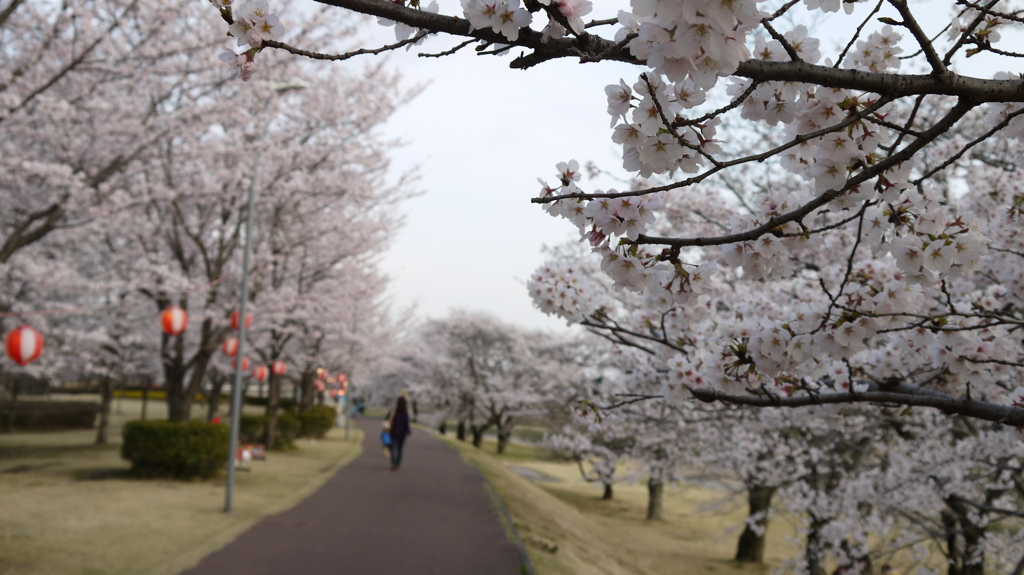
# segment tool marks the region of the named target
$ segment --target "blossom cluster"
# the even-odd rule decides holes
[[[501,34],[511,41],[518,39],[520,29],[529,26],[532,21],[532,14],[520,6],[519,0],[461,0],[462,7],[466,18],[474,29],[491,29],[495,32]]]
[[[262,48],[264,41],[280,39],[285,34],[285,30],[278,16],[269,12],[267,0],[251,0],[243,3],[236,8],[232,6],[234,0],[209,0],[213,5],[221,10],[222,14],[232,22],[227,34],[236,39],[237,47],[245,47],[244,52],[238,53],[231,47],[225,47],[218,58],[234,70],[238,71],[243,81],[249,81],[256,71],[255,56]]]
[[[276,40],[284,36],[285,30],[277,15],[269,12],[267,0],[251,0],[242,4],[232,12],[234,23],[229,26],[229,35],[237,39],[237,43],[239,47],[247,45],[251,48],[259,48],[265,40]],[[210,0],[216,5],[224,0]]]
[[[638,36],[628,43],[632,54],[674,83],[689,78],[705,91],[716,84],[718,77],[732,74],[741,62],[751,57],[745,41],[747,34],[759,24],[764,15],[757,8],[755,0],[739,0],[732,2],[697,0],[690,2],[678,2],[671,0],[646,0],[632,2],[633,16],[639,24]]]
[[[528,291],[536,306],[545,313],[555,315],[573,323],[581,323],[590,317],[599,310],[609,305],[600,287],[593,282],[584,271],[584,263],[567,260],[553,260],[535,270],[527,284]]]
[[[384,18],[377,18],[378,25],[389,27],[394,25],[396,40],[400,41],[404,41],[415,35],[425,32],[425,30],[416,28],[403,23]],[[410,7],[416,9],[429,13],[439,13],[439,6],[435,0],[432,0],[428,5],[424,6],[417,0],[412,0]],[[406,0],[396,0],[395,3],[404,6]],[[421,43],[424,39],[420,39],[416,44]],[[405,48],[409,49],[410,45]]]

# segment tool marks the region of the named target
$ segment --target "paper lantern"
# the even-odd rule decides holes
[[[240,312],[236,311],[232,313],[230,321],[233,329],[238,330],[239,328],[239,313]],[[246,313],[245,318],[245,325],[246,329],[250,328],[252,324],[252,317],[250,313]]]
[[[170,335],[175,336],[180,335],[186,328],[188,321],[188,315],[181,307],[173,306],[165,309],[161,312],[160,317],[161,325],[164,332]]]
[[[286,370],[286,364],[282,361],[276,361],[272,363],[270,370],[275,376],[280,376],[284,374]]]
[[[325,390],[325,386],[322,381],[316,381],[315,384],[317,391],[322,392]]]
[[[30,326],[26,325],[21,325],[10,331],[6,336],[6,350],[9,357],[20,366],[24,366],[36,360],[40,355],[44,345],[43,339],[39,332]]]
[[[229,337],[224,340],[222,346],[222,350],[224,354],[230,357],[234,357],[238,353],[239,341],[236,337]]]
[[[242,357],[242,371],[248,371],[250,363],[247,357]],[[237,359],[232,361],[232,368],[237,368]]]
[[[252,372],[252,377],[258,381],[258,382],[262,382],[267,379],[268,373],[268,368],[264,365],[259,365],[254,368]]]

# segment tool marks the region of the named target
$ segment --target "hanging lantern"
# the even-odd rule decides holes
[[[232,328],[235,330],[239,330],[239,312],[235,310],[232,314],[230,319]],[[252,324],[252,317],[250,313],[246,313],[245,318],[245,325],[246,329],[250,328]]]
[[[276,361],[272,363],[270,370],[275,376],[280,376],[284,374],[286,370],[286,364],[282,361]]]
[[[181,308],[177,306],[173,306],[165,309],[161,312],[160,317],[161,324],[163,331],[169,335],[176,336],[181,334],[186,328],[188,321],[188,314]]]
[[[248,371],[250,363],[247,357],[242,357],[242,371]],[[232,368],[237,368],[237,359],[232,361]]]
[[[348,378],[346,374],[342,373],[337,376],[337,380],[339,383],[343,385],[347,384]]]
[[[30,326],[26,325],[21,325],[6,334],[6,348],[8,356],[16,363],[22,367],[36,360],[40,355],[44,345],[43,339],[39,332]]]
[[[229,337],[224,340],[222,346],[222,350],[224,354],[230,357],[234,357],[238,353],[239,341],[236,337]]]
[[[317,380],[315,383],[316,388],[318,392],[322,392],[325,390],[325,386],[322,381]]]
[[[259,382],[262,382],[266,380],[268,375],[268,368],[264,365],[260,365],[253,368],[252,375],[255,380]]]

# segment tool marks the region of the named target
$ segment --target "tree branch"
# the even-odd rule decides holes
[[[792,408],[819,405],[826,405],[850,403],[878,403],[928,407],[935,408],[947,413],[953,413],[1006,425],[1020,427],[1024,426],[1024,408],[996,404],[987,402],[958,398],[936,392],[920,393],[905,393],[890,391],[876,391],[821,394],[789,397],[781,397],[773,394],[736,396],[717,390],[705,388],[690,389],[695,398],[705,402],[719,401],[724,403],[762,407],[787,407]],[[908,389],[912,386],[900,386]]]

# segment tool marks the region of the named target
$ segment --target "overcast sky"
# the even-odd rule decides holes
[[[396,306],[416,305],[421,316],[439,317],[456,308],[489,312],[504,320],[529,327],[565,329],[564,321],[546,316],[533,308],[524,285],[533,270],[543,263],[542,246],[574,240],[575,230],[566,220],[552,218],[528,200],[539,192],[538,176],[554,184],[555,163],[566,160],[593,161],[606,170],[621,169],[621,153],[611,141],[604,87],[622,77],[631,85],[639,72],[635,67],[616,63],[580,64],[568,59],[545,63],[526,71],[508,69],[512,57],[474,56],[472,49],[444,58],[417,58],[418,51],[441,51],[459,43],[453,38],[435,38],[422,45],[390,55],[390,64],[401,71],[409,83],[425,83],[423,93],[392,116],[386,132],[408,144],[393,154],[396,170],[419,167],[421,178],[416,186],[425,193],[405,204],[406,226],[398,233],[383,266],[393,279],[391,293]],[[874,6],[862,3],[852,18],[839,14],[819,19],[816,27],[826,55],[831,38],[840,38]],[[949,22],[949,2],[935,0],[912,3],[928,33],[936,32]],[[600,0],[591,18],[613,17],[628,1]],[[999,68],[971,59],[969,75],[989,78]],[[374,27],[375,40],[381,44],[395,41],[391,28]],[[442,13],[462,14],[456,2],[442,2]]]

